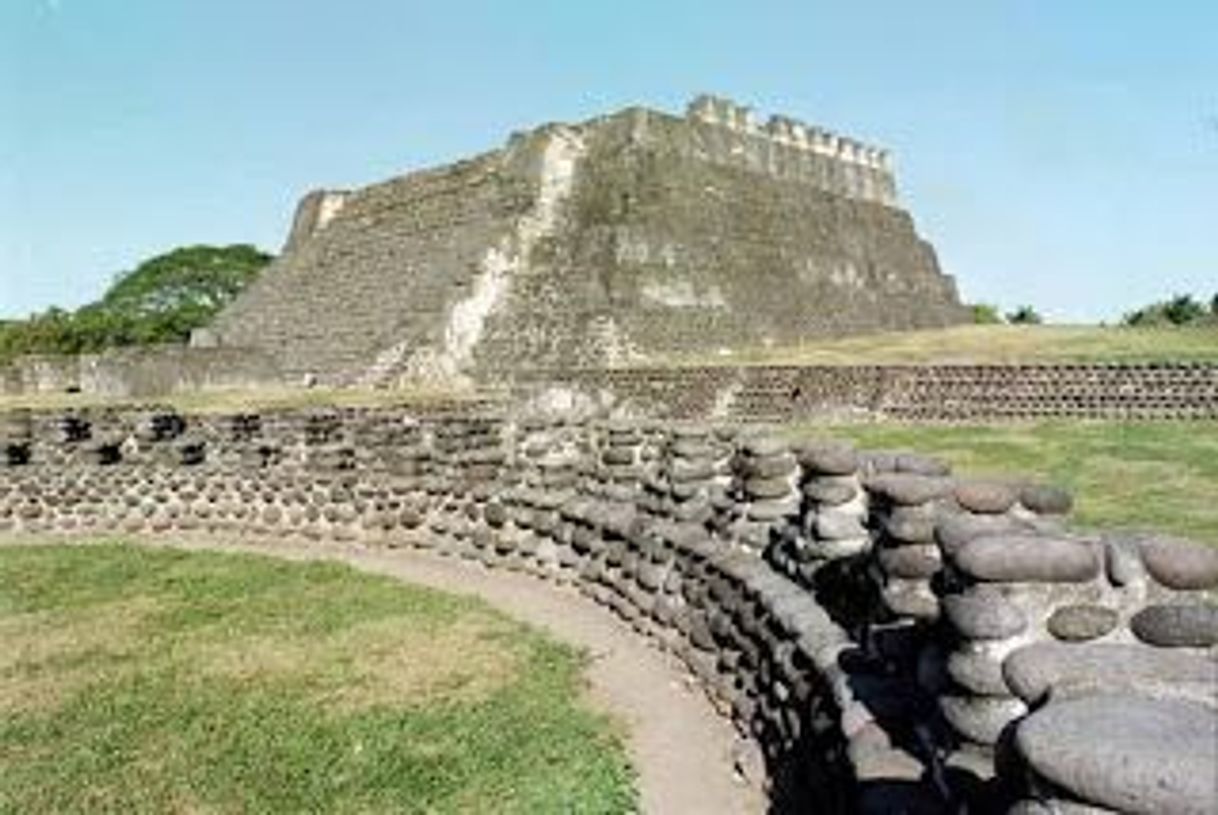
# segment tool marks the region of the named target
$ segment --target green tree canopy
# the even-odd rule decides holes
[[[99,351],[110,347],[187,341],[192,330],[208,324],[218,311],[239,294],[271,260],[272,256],[247,244],[220,247],[200,245],[179,248],[144,261],[131,271],[120,274],[101,299],[71,312],[54,307],[26,319],[0,322],[0,361],[24,354],[57,353],[73,354]]]
[[[108,310],[141,315],[180,310],[199,311],[212,315],[253,280],[272,257],[250,245],[240,244],[222,247],[199,245],[179,248],[145,261],[131,271],[121,274],[100,301],[100,306]]]
[[[1153,303],[1125,314],[1122,319],[1123,324],[1131,326],[1175,326],[1203,324],[1208,321],[1212,322],[1216,313],[1213,308],[1218,299],[1218,294],[1211,303],[1208,312],[1204,303],[1187,294],[1177,294],[1166,300]]]
[[[1002,323],[1003,319],[1001,313],[996,305],[984,303],[975,303],[968,306],[971,311],[974,324],[993,324]]]

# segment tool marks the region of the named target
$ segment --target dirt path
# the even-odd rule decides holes
[[[660,815],[732,815],[765,812],[765,798],[755,779],[745,783],[735,771],[736,757],[743,750],[750,766],[759,766],[751,744],[742,742],[731,725],[715,713],[705,696],[691,684],[686,671],[674,658],[655,649],[615,617],[574,590],[555,586],[522,574],[488,570],[478,564],[408,551],[371,550],[353,546],[270,541],[245,542],[222,538],[177,536],[150,542],[155,545],[273,555],[293,560],[333,559],[367,572],[378,573],[448,592],[475,595],[509,615],[544,630],[557,639],[586,649],[593,657],[586,674],[593,702],[626,724],[631,761],[636,770],[643,811]]]

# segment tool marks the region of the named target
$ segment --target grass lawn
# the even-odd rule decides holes
[[[622,740],[613,723],[586,708],[581,699],[582,656],[476,602],[363,574],[341,565],[289,563],[256,556],[155,550],[110,543],[91,546],[0,547],[0,813],[320,812],[515,813],[604,813],[630,811],[635,799]]]
[[[742,349],[731,354],[675,356],[666,361],[669,365],[692,364],[819,364],[836,365],[859,364],[956,364],[1187,361],[1218,362],[1218,327],[1133,328],[1127,327],[1032,325],[966,325],[944,329],[884,333],[811,342],[803,345]]]
[[[799,428],[801,435],[828,435],[852,439],[866,449],[904,448],[944,456],[958,474],[1033,475],[1067,486],[1076,491],[1075,523],[1098,528],[1138,528],[1172,532],[1218,546],[1218,422],[1169,423],[1058,422],[964,426],[918,425],[842,425]]]

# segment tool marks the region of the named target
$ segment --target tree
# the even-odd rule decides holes
[[[1164,309],[1164,314],[1168,321],[1174,325],[1185,325],[1200,319],[1205,313],[1205,308],[1190,295],[1176,295],[1167,302]]]
[[[1014,324],[1040,324],[1044,321],[1040,314],[1030,305],[1022,305],[1006,315],[1007,322]]]
[[[973,322],[976,324],[995,324],[1002,323],[1003,319],[996,305],[981,303],[969,305],[972,313]]]
[[[1166,325],[1179,326],[1203,323],[1208,319],[1206,306],[1198,300],[1187,294],[1177,294],[1167,300],[1157,302],[1128,313],[1122,319],[1123,324],[1131,326],[1162,326]],[[1211,300],[1209,313],[1212,317],[1215,302]],[[1213,299],[1218,301],[1218,295]]]
[[[119,275],[100,300],[70,312],[54,307],[23,320],[0,322],[0,361],[24,354],[49,353],[73,354],[99,351],[110,347],[187,341],[193,329],[206,325],[224,305],[231,301],[273,258],[248,244],[219,247],[199,245],[179,248],[143,262],[132,271]]]
[[[102,298],[100,305],[112,311],[140,314],[148,314],[186,309],[213,315],[254,279],[272,257],[250,245],[240,244],[223,247],[200,245],[179,248],[145,261],[131,271],[120,275]]]

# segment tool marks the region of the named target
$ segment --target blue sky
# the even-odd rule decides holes
[[[15,316],[53,304],[74,306],[98,296],[114,274],[150,255],[186,243],[252,242],[277,251],[298,197],[311,188],[354,186],[496,146],[512,131],[555,120],[576,120],[634,103],[678,111],[697,92],[710,91],[884,144],[895,151],[903,199],[968,300],[1011,305],[1028,302],[1059,321],[1112,319],[1133,306],[1177,292],[1218,291],[1218,2],[1149,2],[1138,0],[1014,2],[671,2],[567,0],[433,3],[377,0],[0,0],[0,315]]]

